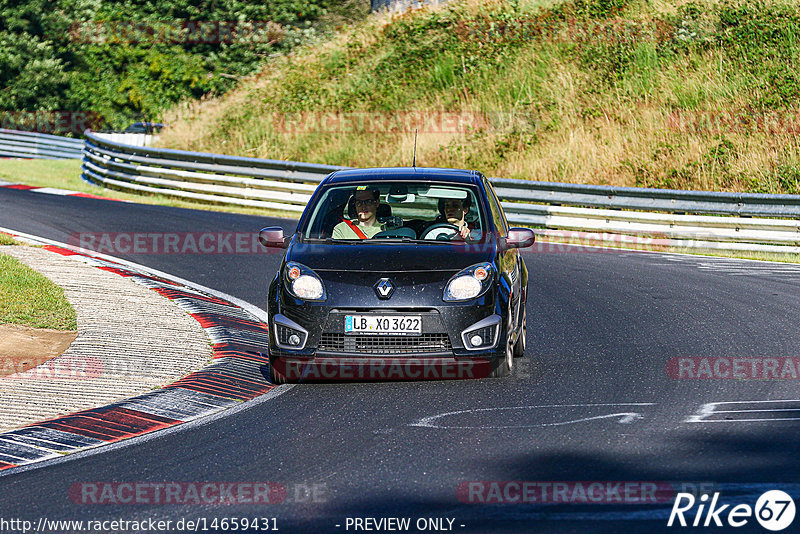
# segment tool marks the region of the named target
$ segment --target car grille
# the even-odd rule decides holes
[[[349,336],[339,333],[323,333],[318,347],[319,351],[349,353],[378,354],[420,354],[450,351],[452,347],[447,334],[424,334],[420,336],[374,335],[361,335]]]

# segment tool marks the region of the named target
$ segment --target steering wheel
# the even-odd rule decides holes
[[[435,240],[451,240],[452,238],[460,233],[458,227],[449,223],[436,223],[426,229],[423,233],[421,239],[426,240],[432,239]]]

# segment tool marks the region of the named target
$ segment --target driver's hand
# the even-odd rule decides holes
[[[466,224],[462,224],[459,229],[460,235],[462,239],[466,239],[470,234],[470,230]]]

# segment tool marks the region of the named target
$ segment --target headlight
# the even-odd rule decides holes
[[[450,279],[444,290],[443,300],[448,302],[470,300],[476,298],[486,292],[491,285],[493,278],[493,268],[491,263],[480,263],[467,268],[463,270]]]
[[[324,286],[319,276],[312,270],[301,264],[293,262],[288,262],[284,269],[284,282],[289,293],[299,299],[311,301],[324,301],[326,297]]]
[[[482,288],[482,284],[474,276],[466,275],[453,279],[449,284],[445,296],[445,300],[466,300],[476,297],[480,292]]]

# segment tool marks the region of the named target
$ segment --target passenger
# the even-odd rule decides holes
[[[332,239],[343,239],[347,240],[360,239],[367,239],[373,237],[384,229],[377,221],[377,211],[380,203],[378,190],[358,189],[354,193],[352,201],[354,205],[357,216],[357,220],[354,222],[348,219],[344,219],[334,227],[332,234]]]

